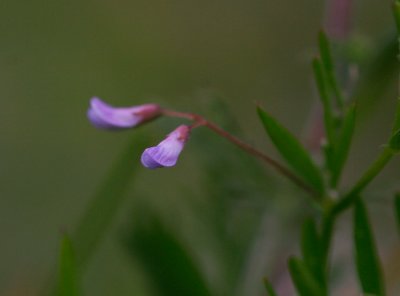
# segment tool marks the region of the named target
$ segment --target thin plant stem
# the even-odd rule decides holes
[[[204,126],[208,128],[217,134],[223,137],[244,151],[262,160],[270,166],[272,167],[279,173],[285,177],[290,180],[316,200],[319,200],[319,196],[318,193],[304,182],[297,176],[284,166],[269,156],[257,149],[234,136],[217,125],[207,120],[203,117],[197,114],[181,112],[173,111],[174,110],[163,109],[162,114],[166,116],[173,117],[184,118],[189,120],[194,121],[192,128],[200,126]]]
[[[334,207],[333,211],[335,215],[336,215],[343,211],[352,205],[357,199],[359,195],[362,191],[381,171],[391,159],[393,157],[394,153],[392,149],[387,146],[378,157],[373,164],[372,163],[368,169],[354,186]]]

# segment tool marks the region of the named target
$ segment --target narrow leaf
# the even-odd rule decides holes
[[[337,82],[335,76],[334,66],[332,57],[331,52],[329,40],[326,35],[322,30],[318,37],[319,43],[319,47],[322,63],[324,67],[326,73],[327,81],[336,98],[336,102],[338,107],[343,111],[344,105],[344,100],[341,92]]]
[[[324,282],[324,275],[322,258],[321,245],[316,226],[315,221],[312,218],[306,219],[303,225],[302,232],[301,247],[303,259],[305,264],[311,273],[313,277],[317,282],[322,283]]]
[[[304,262],[297,258],[290,258],[288,263],[291,276],[296,289],[300,296],[321,296],[326,295],[323,290],[318,283],[314,278]]]
[[[75,296],[79,295],[78,290],[78,283],[77,268],[75,260],[75,256],[73,250],[72,244],[68,236],[65,234],[61,241],[59,263],[59,277],[57,291],[57,296]]]
[[[398,98],[397,103],[396,109],[395,118],[392,131],[392,135],[396,133],[399,129],[400,131],[400,98]]]
[[[282,156],[295,171],[311,186],[318,192],[322,193],[324,189],[323,180],[320,172],[305,149],[295,137],[285,128],[281,125],[272,117],[259,107],[257,109],[260,118],[269,136]]]
[[[362,289],[365,294],[379,295],[381,296],[385,294],[380,265],[374,240],[366,209],[361,199],[358,199],[354,208],[354,236],[355,258],[359,279]]]
[[[395,0],[393,4],[393,12],[395,20],[398,33],[400,34],[400,2],[399,0]]]
[[[323,106],[325,131],[329,146],[335,142],[334,125],[332,105],[328,91],[326,80],[326,74],[324,68],[320,59],[316,58],[312,62],[314,75],[317,86],[319,93],[320,98]]]
[[[274,289],[272,285],[269,280],[268,280],[265,276],[263,280],[264,284],[264,285],[267,291],[267,295],[270,296],[277,296],[277,294]]]
[[[334,158],[332,170],[332,180],[331,182],[334,187],[337,185],[339,179],[350,149],[351,142],[353,135],[355,126],[356,112],[356,106],[352,104],[347,111],[344,117],[343,122],[338,139],[334,148]]]
[[[392,136],[390,139],[389,144],[390,148],[395,152],[399,152],[400,150],[400,130],[397,130]]]
[[[155,215],[147,211],[145,214],[142,210],[141,214],[136,215],[133,229],[126,238],[125,244],[133,258],[140,263],[146,272],[153,284],[154,288],[158,290],[158,295],[182,295],[205,296],[212,295],[202,274],[195,261],[188,250],[171,230],[166,227]]]
[[[133,178],[134,173],[139,166],[139,157],[145,146],[142,138],[138,136],[129,144],[127,148],[116,161],[105,179],[100,185],[97,191],[89,203],[85,212],[77,227],[73,237],[74,242],[76,242],[76,249],[77,261],[79,265],[85,264],[94,251],[111,224],[116,214],[123,202],[125,194]]]
[[[400,234],[400,193],[397,193],[395,196],[395,212],[398,228]]]

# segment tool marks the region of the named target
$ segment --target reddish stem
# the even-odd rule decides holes
[[[192,128],[203,126],[208,128],[217,134],[223,137],[232,143],[246,152],[262,160],[272,167],[278,172],[290,180],[309,194],[313,197],[317,199],[318,198],[318,194],[315,190],[305,183],[298,177],[288,169],[284,166],[272,158],[250,145],[244,142],[238,138],[234,136],[217,125],[207,120],[203,117],[197,114],[180,112],[175,111],[166,109],[162,109],[161,113],[166,116],[171,117],[185,118],[189,120],[194,121]]]

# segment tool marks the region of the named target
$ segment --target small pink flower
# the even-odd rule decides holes
[[[181,125],[178,127],[166,137],[166,139],[161,142],[156,146],[145,149],[141,157],[141,161],[143,165],[147,168],[152,169],[163,167],[170,167],[175,165],[181,152],[183,149],[185,144],[188,139],[190,132],[190,127],[185,125]]]
[[[156,104],[150,104],[128,107],[114,107],[107,104],[95,96],[90,102],[90,107],[87,113],[89,120],[95,127],[105,129],[123,129],[132,128],[160,116],[161,112],[160,107]]]

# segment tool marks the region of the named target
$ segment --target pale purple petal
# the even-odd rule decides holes
[[[146,148],[141,157],[141,161],[144,166],[148,168],[153,169],[163,167],[170,167],[175,165],[178,159],[180,154],[184,147],[185,143],[188,139],[190,128],[184,125],[181,125],[171,133],[167,137],[167,138],[154,147]]]
[[[90,121],[95,127],[106,129],[122,129],[131,128],[139,125],[140,124],[155,118],[160,115],[160,109],[158,105],[154,104],[147,104],[138,106],[128,107],[114,107],[105,103],[97,97],[92,98],[90,103],[90,107],[87,114]]]

